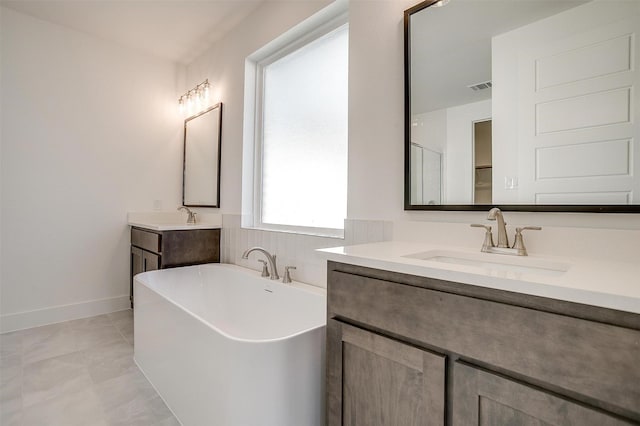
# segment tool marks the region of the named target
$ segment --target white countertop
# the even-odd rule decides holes
[[[481,253],[464,248],[411,242],[389,241],[385,242],[323,249],[317,250],[328,260],[402,273],[474,285],[484,287],[568,301],[636,313],[640,314],[640,263],[619,262],[563,257],[545,257],[533,255],[522,257]],[[556,265],[561,271],[541,271],[503,270],[482,267],[477,265],[451,264],[433,260],[424,260],[404,256],[433,251],[444,254],[456,253],[476,259],[484,259],[488,262],[517,262],[521,265]]]
[[[208,229],[217,229],[222,227],[222,219],[220,214],[198,214],[196,224],[187,224],[187,215],[179,212],[130,212],[128,215],[128,225],[158,231],[181,230]]]

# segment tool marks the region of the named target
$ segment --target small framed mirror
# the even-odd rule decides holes
[[[183,205],[191,207],[220,207],[220,184],[222,103],[218,103],[205,111],[186,119],[184,123],[184,151],[183,174]]]

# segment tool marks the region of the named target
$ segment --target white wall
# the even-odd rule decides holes
[[[403,11],[419,2],[415,0],[351,0],[349,7],[350,35],[349,90],[349,110],[348,217],[352,219],[396,219],[402,212],[404,200],[404,104],[403,49]]]
[[[447,109],[447,152],[445,158],[445,189],[444,204],[473,204],[474,186],[474,145],[473,122],[486,120],[491,118],[491,100],[482,101],[458,106]]]
[[[159,200],[167,210],[181,204],[181,122],[176,110],[178,68],[173,63],[153,58],[72,30],[2,8],[1,13],[1,188],[2,192],[1,231],[2,246],[0,296],[2,329],[18,328],[125,308],[128,304],[129,241],[126,211],[153,210],[155,200]]]

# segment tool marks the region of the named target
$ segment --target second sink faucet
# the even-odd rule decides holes
[[[188,208],[185,206],[179,206],[177,210],[179,211],[184,209],[187,212],[188,216],[187,223],[190,224],[195,224],[196,222],[196,213],[192,211]]]
[[[271,271],[270,272],[270,280],[279,280],[280,278],[278,274],[276,260],[276,255],[273,255],[263,248],[259,247],[254,247],[246,250],[242,255],[242,259],[248,259],[249,254],[254,251],[262,252],[268,260]]]

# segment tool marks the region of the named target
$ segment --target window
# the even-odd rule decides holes
[[[343,17],[339,22],[334,21],[275,51],[255,62],[255,108],[253,140],[253,172],[252,227],[337,236],[343,236],[343,221],[346,216],[347,188],[348,92],[348,27]]]

